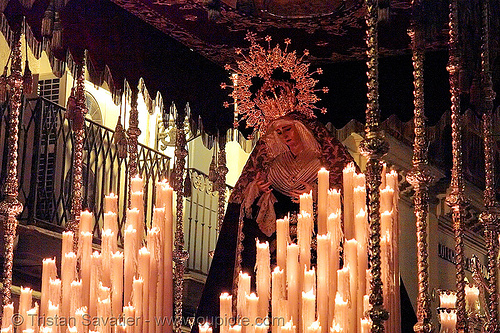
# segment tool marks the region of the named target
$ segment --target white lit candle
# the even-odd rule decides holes
[[[3,327],[0,331],[2,333],[13,333],[14,331],[12,325],[12,324],[8,326],[9,327],[4,328]]]
[[[142,276],[137,279],[134,277],[133,284],[133,305],[135,309],[135,316],[138,318],[143,318],[142,313],[143,315],[143,296],[144,282]],[[135,326],[134,333],[143,333],[143,320],[139,319]]]
[[[349,163],[343,170],[343,180],[344,202],[344,231],[346,239],[350,239],[354,237],[354,216],[353,211],[354,207],[353,204],[353,177],[355,173],[355,168],[354,163]]]
[[[79,229],[79,235],[83,232],[91,232],[93,231],[92,224],[93,214],[86,210],[81,212],[80,218]]]
[[[62,233],[62,246],[61,253],[62,261],[64,261],[65,255],[71,252],[73,252],[74,233],[70,231],[66,231]]]
[[[361,333],[370,333],[371,331],[372,323],[370,319],[368,318],[361,318],[360,321]]]
[[[271,302],[272,318],[286,318],[288,314],[284,313],[284,309],[282,306],[284,301],[286,303],[286,282],[285,277],[284,270],[277,266],[276,266],[272,273],[272,295]],[[272,332],[277,333],[277,325],[273,323],[272,328]]]
[[[89,298],[90,294],[91,272],[92,241],[92,233],[85,232],[80,235],[80,240],[81,250],[79,251],[80,257],[80,270],[82,286],[82,305],[88,308],[90,299]]]
[[[318,311],[318,319],[323,333],[327,333],[328,329],[329,305],[329,265],[330,245],[330,234],[328,233],[325,235],[318,235],[317,238],[317,289]]]
[[[369,301],[369,295],[364,295],[363,298],[363,307],[364,313],[365,313],[371,309],[371,305]]]
[[[307,292],[302,292],[302,298],[301,296],[302,302],[302,318],[301,323],[303,332],[306,332],[308,327],[315,321],[315,310],[316,298],[312,289]]]
[[[337,274],[338,292],[341,298],[347,300],[350,298],[350,269],[349,265],[343,265],[345,266],[341,269],[337,270]]]
[[[328,192],[328,202],[327,217],[334,213],[339,213],[341,210],[341,191],[336,189],[329,189]]]
[[[212,333],[212,326],[211,328],[208,322],[205,322],[203,325],[199,324],[198,327],[199,325],[199,333]]]
[[[45,258],[42,262],[42,279],[41,292],[40,315],[46,315],[48,308],[48,297],[49,281],[52,277],[52,279],[56,279],[57,275],[57,270],[55,260],[55,258]]]
[[[305,266],[301,266],[303,267],[303,271],[302,286],[301,291],[308,292],[309,290],[313,290],[313,294],[316,295],[316,275],[315,266],[310,269],[309,269]]]
[[[365,187],[366,181],[366,179],[365,174],[361,173],[355,173],[353,176],[353,188],[360,187]]]
[[[340,244],[342,237],[341,218],[341,212],[339,211],[336,213],[330,214],[327,221],[328,231],[330,235],[329,267],[329,284],[328,282],[329,289],[328,293],[329,297],[329,307],[328,305],[329,312],[328,317],[330,322],[334,315],[335,303],[335,296],[337,292],[337,270],[339,269],[340,261]]]
[[[130,206],[133,210],[135,208],[139,210],[139,211],[143,211],[144,209],[144,198],[143,200],[144,193],[141,191],[137,191],[139,192],[132,192],[131,194],[131,198],[130,202],[131,202]]]
[[[246,312],[249,322],[250,325],[246,326],[245,333],[255,333],[255,325],[257,321],[258,313],[258,308],[259,298],[255,293],[251,293],[246,295]]]
[[[31,329],[34,333],[38,328],[38,312],[39,310],[38,303],[35,303],[35,306],[27,311],[27,316],[25,319],[26,325],[26,329]]]
[[[4,329],[6,329],[10,327],[12,330],[12,319],[14,312],[14,308],[13,303],[9,303],[9,304],[3,306],[2,324],[1,328]]]
[[[166,183],[167,185],[167,181],[165,179],[159,182],[156,182],[155,191],[155,207],[158,208],[163,208],[165,205],[165,200],[163,188]]]
[[[392,231],[393,211],[385,211],[381,213],[381,235],[385,235],[389,234],[389,236],[392,232]]]
[[[60,316],[60,309],[59,305],[54,305],[49,299],[48,306],[47,318],[51,318],[53,320]],[[57,326],[56,327],[57,329]]]
[[[310,193],[304,193],[299,196],[299,206],[300,212],[306,212],[310,214],[311,215],[313,215],[313,200],[312,191],[308,192]]]
[[[69,311],[71,319],[72,318],[76,318],[76,312],[82,305],[82,284],[81,280],[75,280],[71,282],[71,286],[70,313]]]
[[[387,183],[386,181],[387,165],[386,163],[383,163],[381,175],[381,182],[380,189],[382,189],[386,187]]]
[[[153,212],[152,225],[151,223],[152,228],[156,228],[155,227],[159,229],[163,228],[164,224],[165,214],[165,208],[163,207],[159,208],[154,208]]]
[[[142,246],[142,242],[144,234],[144,226],[141,222],[141,212],[136,208],[132,209],[127,209],[127,226],[131,224],[134,230],[135,228],[137,234],[136,239],[136,246],[137,252]]]
[[[229,324],[230,320],[232,317],[232,296],[228,294],[230,293],[225,292],[221,294],[219,298],[220,302],[220,311],[219,316],[222,322],[220,328],[220,332],[223,333],[228,333],[229,331]]]
[[[90,288],[89,303],[88,312],[91,318],[97,316],[97,308],[98,290],[101,277],[102,265],[102,256],[98,251],[94,251],[91,257],[91,267],[90,284]]]
[[[62,301],[61,314],[66,317],[70,316],[69,315],[71,299],[71,283],[76,277],[76,255],[73,251],[65,255],[61,269],[62,296]]]
[[[146,247],[142,247],[139,251],[138,264],[138,271],[144,282],[143,286],[142,314],[143,318],[149,320],[149,295],[150,289],[149,291],[150,285],[149,280],[150,266],[150,257],[151,255],[149,251]],[[153,323],[146,321],[143,324],[143,331],[148,333],[149,325]]]
[[[110,318],[112,317],[111,312],[111,302],[110,298],[107,298],[102,300],[100,299],[98,300],[97,307],[97,314],[99,318],[103,321]],[[102,333],[111,333],[111,325],[108,323],[104,324],[104,321],[100,327]]]
[[[143,180],[139,175],[135,175],[135,176],[131,178],[131,192],[136,192],[143,191]]]
[[[321,331],[321,326],[319,322],[317,321],[315,321],[308,326],[305,330],[306,333],[320,333]]]
[[[358,186],[353,189],[353,214],[358,214],[361,210],[366,211],[366,191],[364,186]],[[357,227],[356,222],[354,225],[355,229]]]
[[[333,320],[332,325],[330,329],[330,333],[339,333],[343,332],[343,330],[340,325],[341,324],[336,323],[335,320]]]
[[[50,279],[49,281],[48,294],[48,301],[51,301],[53,305],[60,305],[61,291],[61,280],[56,278],[57,279]]]
[[[318,172],[318,218],[317,216],[318,222],[318,233],[323,234],[327,232],[327,210],[328,204],[327,197],[328,199],[329,179],[329,172],[325,168],[321,168]]]
[[[300,272],[298,256],[299,256],[299,249],[298,245],[293,243],[287,245],[287,270],[286,270],[288,290],[288,300],[299,300],[300,296],[299,292],[300,290],[300,286],[299,282]],[[288,302],[288,312],[294,323],[299,323],[299,302],[295,301]]]
[[[278,328],[278,333],[295,333],[296,331],[296,326],[294,325],[292,320],[289,321],[284,324],[286,325],[280,326]]]
[[[111,193],[107,196],[105,196],[104,203],[104,212],[111,212],[118,213],[118,196],[113,193]]]
[[[234,325],[229,328],[229,333],[241,333],[242,331],[242,326],[238,325]]]
[[[242,317],[247,316],[246,309],[246,295],[250,294],[251,286],[251,276],[246,273],[240,272],[238,278],[238,284],[237,307],[237,314]]]
[[[394,189],[388,186],[385,187],[387,188],[380,190],[380,212],[391,211],[393,207],[393,203]]]
[[[479,302],[479,291],[478,287],[471,285],[473,286],[466,285],[465,287],[466,301],[466,305],[467,311],[471,312],[472,313],[476,313],[480,309],[478,308]]]
[[[386,173],[386,187],[390,187],[391,188],[395,191],[397,191],[398,187],[398,175],[397,171],[393,170],[392,170],[388,173]]]
[[[357,251],[358,247],[358,243],[355,239],[351,239],[346,241],[344,247],[345,254],[345,258],[350,270],[350,277],[349,281],[350,289],[350,304],[349,309],[350,329],[354,332],[358,331],[357,327],[358,325],[359,319],[357,319],[358,305],[358,301],[357,297],[358,293],[358,256]]]
[[[103,230],[111,230],[116,236],[118,233],[118,220],[117,213],[115,212],[105,212],[103,216],[104,221],[103,226]]]
[[[111,300],[111,288],[105,286],[101,283],[99,284],[98,293],[98,299],[102,299],[101,300],[108,298]]]
[[[335,299],[335,318],[334,316],[335,323],[337,323],[344,331],[349,332],[351,332],[347,330],[349,329],[348,324],[348,300],[343,298],[340,293],[337,293]]]
[[[117,252],[117,247],[116,236],[111,229],[106,229],[108,230],[103,230],[101,238],[101,244],[102,266],[102,272],[101,281],[105,286],[110,287],[111,285],[111,259],[112,253]]]
[[[32,289],[28,288],[25,288],[21,286],[21,291],[19,303],[19,311],[18,311],[21,318],[28,318],[27,313],[31,308],[32,298]],[[24,320],[19,327],[20,331],[26,328],[26,324],[28,320]]]
[[[457,319],[457,315],[456,310],[454,310],[447,309],[439,312],[439,317],[441,326],[440,333],[455,333],[456,323]]]
[[[113,253],[111,257],[111,270],[112,292],[112,317],[119,317],[122,312],[123,283],[124,273],[124,265],[123,261],[124,257],[122,252],[118,251]]]
[[[312,215],[304,211],[296,217],[298,218],[297,226],[297,231],[298,243],[300,255],[299,254],[300,262],[300,268],[305,266],[308,268],[310,267],[311,249],[311,240],[313,229],[313,219]]]
[[[135,324],[135,307],[131,305],[129,305],[123,307],[123,314],[124,312],[123,320],[123,324],[125,327],[125,332],[128,333],[132,333],[134,332]]]
[[[129,224],[124,232],[124,303],[127,304],[131,301],[132,290],[133,278],[136,274],[136,264],[138,251],[137,246],[137,240],[136,242],[137,233],[133,226]]]
[[[364,316],[362,299],[366,292],[366,271],[368,268],[368,253],[367,249],[368,235],[368,224],[366,212],[361,209],[355,217],[355,222],[356,240],[358,241],[357,258],[357,264],[358,268],[357,273],[358,275],[357,279],[358,283],[357,292],[357,317],[360,318]]]
[[[391,255],[390,248],[391,240],[390,235],[386,234],[385,236],[383,233],[380,239],[380,252],[381,272],[381,276],[382,284],[386,286],[383,290],[384,304],[385,306],[389,307],[389,297],[390,299],[389,291],[390,285],[389,287],[390,279],[390,270],[389,263],[390,265]]]
[[[271,282],[271,276],[269,244],[267,241],[260,243],[257,239],[256,246],[257,251],[256,266],[256,284],[257,294],[259,297],[259,303],[258,307],[259,311],[258,316],[262,318],[267,317],[268,313],[269,301]]]
[[[173,260],[172,260],[173,244],[173,190],[166,181],[163,181],[162,190],[165,212],[164,224],[162,228],[162,243],[163,247],[162,251],[163,255],[163,305],[162,307],[163,311],[163,315],[169,318],[173,317],[173,272]],[[166,325],[162,328],[164,333],[172,333],[172,325]]]
[[[87,313],[87,309],[86,307],[82,307],[82,308],[76,310],[75,316],[76,318],[76,326],[77,332],[81,333],[82,332],[86,332],[88,324],[86,320]]]
[[[160,228],[154,227],[148,231],[147,238],[147,247],[150,254],[149,279],[149,308],[148,312],[150,321],[154,323],[154,318],[156,314],[156,304],[157,306],[156,297],[162,298],[162,294],[163,290],[158,290],[158,279],[160,259]],[[150,331],[154,331],[156,325],[150,324]]]
[[[277,265],[282,268],[286,271],[286,261],[287,245],[289,241],[289,220],[287,216],[283,219],[279,219],[276,221],[276,225],[277,259]]]

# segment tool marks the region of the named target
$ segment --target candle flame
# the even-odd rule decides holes
[[[353,172],[355,172],[355,167],[354,162],[350,162],[343,170],[344,173]]]
[[[335,300],[335,304],[343,305],[347,305],[348,301],[347,298],[345,301],[339,292],[337,292],[336,295]]]
[[[273,271],[272,274],[276,274],[283,273],[284,271],[282,268],[281,270],[279,266],[276,266]]]

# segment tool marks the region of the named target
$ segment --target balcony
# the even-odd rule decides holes
[[[65,109],[43,98],[24,99],[19,124],[19,199],[25,207],[19,217],[18,238],[15,250],[13,284],[25,286],[40,290],[42,258],[53,257],[60,263],[61,234],[71,217],[72,186],[73,180],[72,160],[73,134],[68,121],[64,116]],[[95,215],[94,232],[94,248],[99,249],[104,210],[104,196],[112,192],[119,196],[119,226],[118,243],[122,244],[128,193],[127,160],[118,156],[114,140],[114,131],[86,118],[83,164],[83,207]],[[210,252],[215,249],[218,233],[218,195],[207,175],[195,169],[187,169],[185,174],[189,177],[190,195],[185,198],[184,213],[185,246],[191,255],[187,263],[184,306],[186,314],[193,314],[211,262]],[[170,177],[170,157],[139,143],[138,152],[138,169],[144,180],[145,188],[145,219],[150,222],[155,198],[155,182]],[[0,151],[2,158],[0,166],[0,182],[4,184],[7,174],[7,152],[6,147],[8,112],[8,103],[0,107]],[[232,189],[226,186],[226,199]]]

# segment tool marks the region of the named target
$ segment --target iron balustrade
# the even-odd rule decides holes
[[[192,168],[187,170],[189,176],[191,181],[191,196],[186,197],[184,224],[186,249],[189,253],[189,258],[187,262],[187,270],[205,275],[207,274],[211,263],[211,253],[215,248],[218,236],[218,192],[214,190],[214,185],[203,172]],[[226,201],[229,197],[232,187],[226,185]]]
[[[72,183],[72,150],[73,134],[68,121],[64,116],[65,108],[43,98],[23,100],[19,131],[19,171],[20,187],[19,198],[25,208],[18,218],[22,224],[31,224],[61,233],[71,216]],[[127,160],[119,157],[114,142],[114,131],[86,118],[83,166],[83,207],[93,212],[96,217],[93,229],[95,240],[100,239],[104,210],[104,196],[112,192],[119,196],[119,242],[123,242],[123,229],[125,221],[125,208],[128,202],[128,193]],[[185,212],[186,248],[191,254],[186,267],[193,272],[207,274],[211,261],[210,252],[215,249],[218,233],[218,193],[214,188],[207,175],[195,169],[188,169],[186,174],[190,177],[191,195],[186,198]],[[155,182],[164,178],[170,178],[170,157],[139,143],[138,152],[138,169],[144,180],[145,221],[151,221],[155,198]],[[8,102],[0,106],[0,152],[3,158],[0,167],[0,183],[4,183],[7,172],[6,134],[8,117]],[[231,187],[226,186],[226,198],[229,198]]]
[[[24,211],[18,216],[21,223],[35,225],[56,231],[62,231],[71,217],[72,181],[72,152],[73,135],[69,122],[64,116],[65,109],[43,98],[24,99],[20,118],[19,139],[19,172],[20,186],[19,199],[24,205]],[[95,222],[93,227],[94,237],[99,240],[103,224],[104,204],[104,196],[112,192],[119,196],[118,215],[119,230],[118,241],[122,243],[128,194],[127,160],[118,156],[114,141],[114,131],[86,118],[83,166],[83,208],[94,212]],[[170,158],[162,153],[140,144],[138,148],[138,170],[144,181],[145,221],[151,221],[155,198],[155,185],[157,181],[170,176]],[[7,156],[6,141],[8,114],[8,103],[4,103],[0,108],[0,151],[2,158],[0,173],[0,182],[4,184],[7,174]]]

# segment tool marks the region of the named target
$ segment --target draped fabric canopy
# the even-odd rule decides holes
[[[330,91],[319,104],[329,109],[327,115],[317,115],[322,122],[330,122],[339,129],[352,119],[363,121],[366,104],[366,65],[363,58],[364,14],[360,1],[351,1],[331,16],[301,20],[253,16],[223,5],[229,1],[217,2],[218,21],[209,20],[210,12],[199,0],[168,1],[169,5],[143,0],[100,0],[71,0],[64,4],[59,0],[55,0],[55,7],[59,8],[63,35],[63,46],[58,49],[51,48],[50,40],[44,40],[41,34],[42,18],[52,0],[6,0],[1,23],[3,32],[20,29],[24,16],[29,27],[29,42],[36,55],[40,56],[42,48],[48,51],[55,74],[62,74],[63,62],[80,61],[85,49],[87,53],[87,66],[92,81],[97,84],[107,81],[112,92],[118,97],[123,90],[125,80],[132,87],[143,81],[151,99],[161,94],[167,111],[172,100],[181,109],[189,101],[193,124],[201,120],[204,131],[210,134],[222,133],[233,125],[233,111],[222,106],[229,99],[228,92],[220,89],[220,82],[228,82],[229,75],[223,64],[235,62],[235,48],[249,46],[244,39],[245,31],[254,31],[263,36],[272,34],[272,44],[281,43],[287,36],[292,39],[291,47],[301,54],[305,48],[311,49],[312,65],[323,69],[318,86],[328,86]],[[399,0],[387,2],[392,6],[388,21],[380,23],[380,41],[382,57],[380,61],[380,107],[383,119],[394,113],[402,120],[409,120],[413,114],[413,100],[412,65],[407,32],[411,16],[410,1]],[[426,112],[432,125],[449,107],[446,41],[446,1],[434,0],[425,22],[428,26],[427,38],[429,51],[426,58]],[[468,95],[473,75],[467,75],[463,92]],[[498,83],[498,66],[494,66],[494,83]],[[466,61],[475,62],[478,56],[470,56]],[[492,16],[493,23],[498,21],[498,16]],[[25,7],[20,2],[33,4]],[[493,39],[498,41],[498,36],[493,33]],[[468,17],[471,25],[475,21]]]
[[[84,50],[87,50],[87,66],[92,82],[99,84],[106,80],[113,94],[120,94],[123,90],[125,79],[130,87],[137,86],[142,78],[151,97],[155,98],[156,94],[160,93],[166,105],[166,111],[172,100],[181,110],[188,101],[194,116],[202,116],[209,132],[214,132],[218,126],[225,128],[232,126],[232,114],[224,109],[222,105],[228,94],[220,89],[220,83],[227,80],[228,75],[224,69],[198,54],[122,9],[109,1],[77,0],[68,2],[61,12],[61,17],[63,28],[63,50],[48,50],[55,66],[58,60],[64,61],[70,56],[76,61],[81,61]],[[47,1],[36,1],[31,9],[26,9],[16,0],[11,0],[3,12],[10,28],[15,31],[20,28],[24,15],[32,33],[29,43],[36,49],[40,49],[43,39],[40,31],[43,14],[48,5]],[[217,125],[209,119],[217,117]]]

